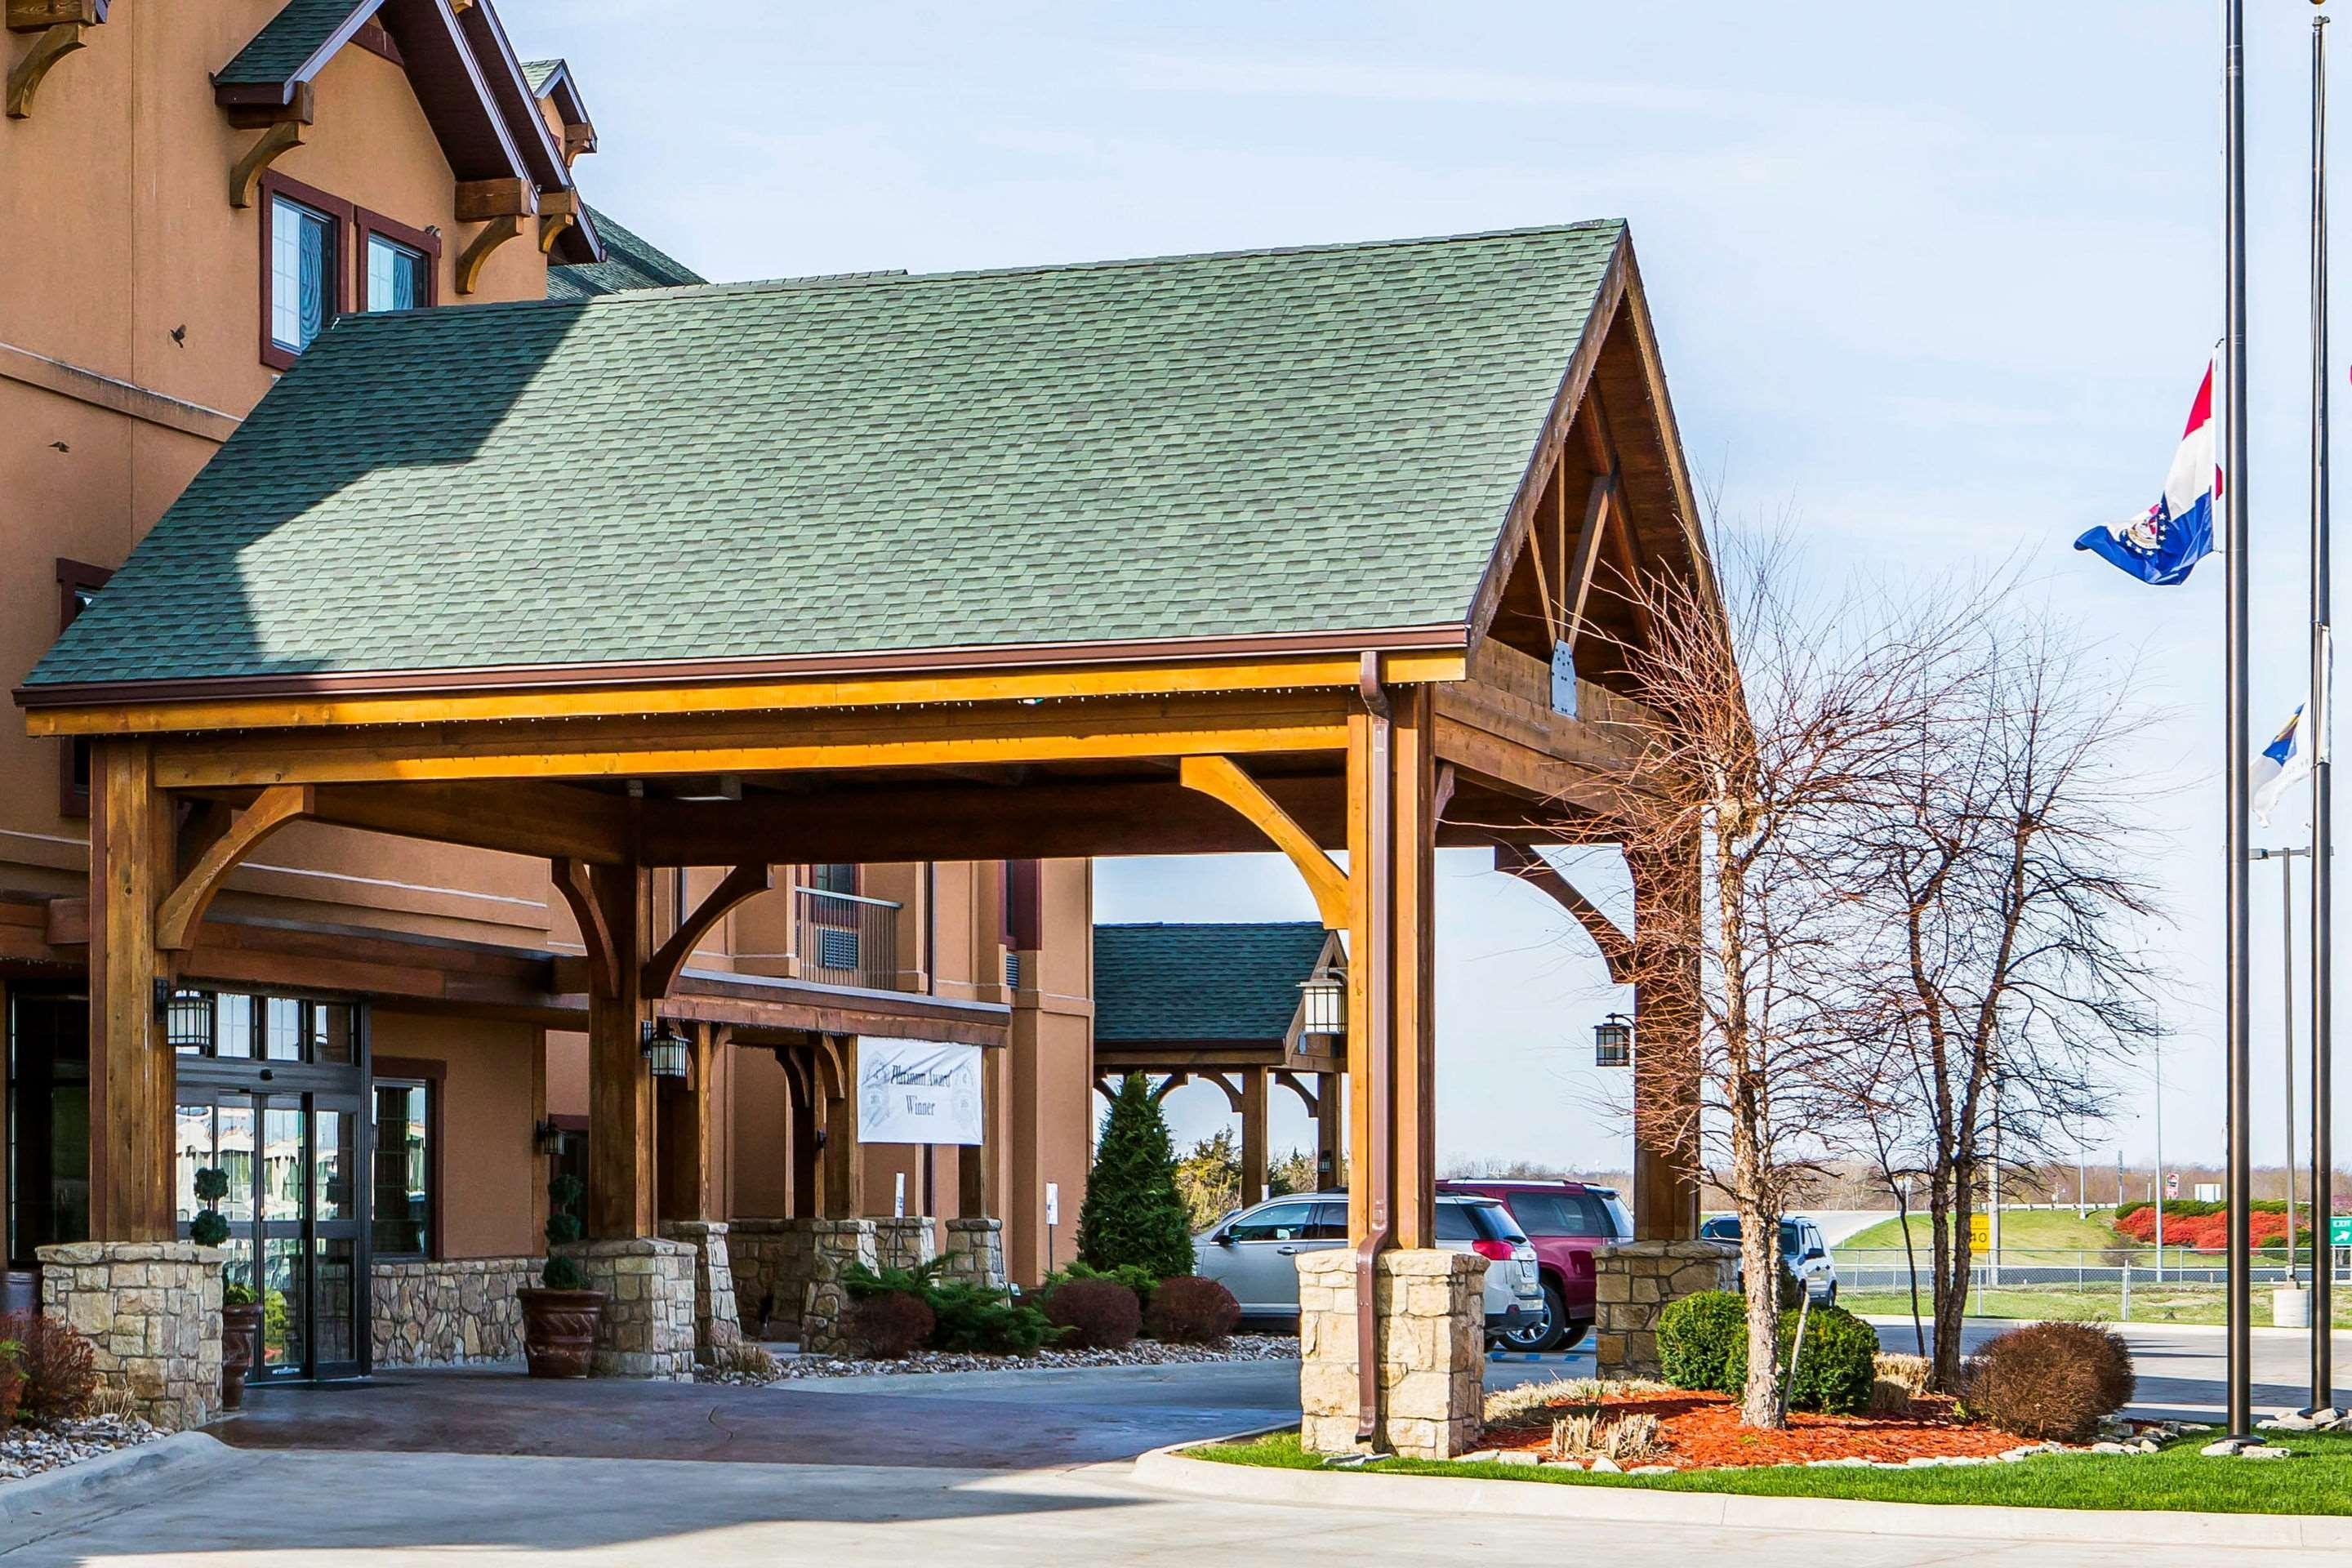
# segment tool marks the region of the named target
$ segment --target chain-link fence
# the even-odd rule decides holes
[[[1999,1317],[2061,1316],[2129,1321],[2220,1321],[2228,1274],[2227,1253],[2204,1248],[2119,1247],[2074,1250],[2009,1247],[1975,1253],[1969,1268],[1970,1312]],[[1914,1258],[1901,1248],[1838,1247],[1832,1250],[1841,1302],[1860,1310],[1907,1313],[1915,1279],[1924,1311],[1931,1299],[1935,1269],[1924,1246]],[[2258,1293],[2311,1284],[2315,1262],[2309,1247],[2297,1247],[2291,1260],[2284,1246],[2254,1249],[2252,1280]],[[2332,1248],[2333,1279],[2352,1287],[2352,1248]]]

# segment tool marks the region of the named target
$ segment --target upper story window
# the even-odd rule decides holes
[[[350,204],[317,189],[271,173],[262,176],[261,359],[275,369],[287,369],[350,304],[348,237],[352,232],[356,210]]]
[[[858,867],[854,863],[815,863],[809,866],[809,887],[820,892],[856,895],[859,892]]]
[[[355,216],[361,250],[361,308],[369,311],[425,308],[436,304],[440,237],[435,231],[415,229],[362,208]]]

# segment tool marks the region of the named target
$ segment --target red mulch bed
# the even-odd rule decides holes
[[[1659,1417],[1664,1453],[1644,1461],[1689,1468],[1761,1466],[1825,1459],[1855,1458],[1900,1462],[1921,1457],[1993,1457],[2027,1442],[2021,1436],[1958,1418],[1949,1399],[1931,1394],[1913,1401],[1908,1415],[1899,1417],[1790,1413],[1787,1429],[1772,1433],[1741,1426],[1737,1402],[1726,1395],[1702,1391],[1605,1399],[1600,1406],[1612,1415],[1646,1413]],[[1496,1448],[1549,1451],[1553,1418],[1577,1406],[1537,1414],[1526,1419],[1488,1427],[1486,1443]]]

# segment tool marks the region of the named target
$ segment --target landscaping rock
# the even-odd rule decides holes
[[[1500,1462],[1500,1451],[1492,1449],[1486,1449],[1457,1456],[1456,1462],[1463,1463],[1489,1462]]]
[[[2091,1445],[2089,1451],[2095,1454],[2111,1455],[2124,1455],[2133,1452],[2131,1448],[2124,1443],[2114,1441],[2099,1441]]]
[[[1591,1462],[1590,1470],[1594,1473],[1622,1474],[1622,1468],[1617,1462],[1604,1455],[1594,1458]]]
[[[877,1361],[834,1355],[779,1356],[780,1380],[1054,1368],[1138,1366],[1297,1360],[1299,1342],[1289,1336],[1236,1334],[1219,1345],[1178,1345],[1140,1339],[1119,1350],[1075,1351],[1042,1350],[1029,1358],[922,1351],[898,1361]]]
[[[2284,1412],[2273,1417],[2256,1422],[2257,1430],[2309,1432],[2315,1425],[2311,1417],[2296,1412]]]
[[[1676,1468],[1671,1465],[1651,1464],[1633,1468],[1628,1473],[1634,1475],[1676,1474]]]
[[[170,1434],[143,1418],[107,1415],[63,1420],[46,1426],[27,1425],[13,1426],[0,1434],[0,1481],[17,1480],[162,1438]]]
[[[1843,1458],[1809,1460],[1805,1462],[1806,1468],[1872,1468],[1873,1461],[1863,1458]]]
[[[2292,1450],[2280,1447],[2258,1444],[2243,1447],[2237,1456],[2244,1459],[2265,1460],[2285,1459],[2292,1457]]]
[[[1541,1463],[1541,1456],[1531,1450],[1514,1450],[1502,1452],[1497,1461],[1507,1466],[1534,1466]]]

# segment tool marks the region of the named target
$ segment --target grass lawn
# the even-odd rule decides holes
[[[2009,1289],[1971,1291],[1967,1310],[1971,1318],[2093,1321],[2113,1324],[2124,1322],[2120,1289],[2114,1286],[2096,1286],[2082,1290],[2060,1289]],[[2138,1323],[2221,1324],[2226,1321],[2226,1298],[2221,1286],[2160,1287],[2135,1283],[2129,1321]],[[1908,1290],[1841,1291],[1839,1304],[1855,1314],[1908,1317],[1913,1308]],[[1933,1301],[1923,1289],[1919,1309],[1932,1333]],[[2257,1321],[2267,1321],[2268,1301],[2257,1292]]]
[[[1544,1484],[1626,1487],[1656,1490],[1809,1497],[1925,1503],[2105,1510],[2352,1515],[2352,1436],[2337,1434],[2266,1434],[2269,1440],[2294,1450],[2294,1458],[2280,1461],[2205,1458],[2198,1451],[2210,1436],[2178,1438],[2160,1454],[2142,1456],[2050,1455],[2016,1463],[1904,1471],[1784,1467],[1699,1470],[1652,1477],[1600,1475],[1568,1468],[1389,1459],[1362,1467],[1366,1471],[1413,1475],[1470,1477]],[[1321,1459],[1303,1452],[1296,1431],[1187,1451],[1203,1461],[1301,1469],[1320,1468]]]
[[[2138,1246],[2111,1228],[2112,1210],[2094,1209],[2083,1219],[2072,1208],[2056,1210],[2004,1210],[2001,1218],[2003,1252],[2034,1250],[2071,1252]],[[1836,1249],[1887,1249],[1897,1253],[1906,1246],[1900,1215],[1874,1225],[1836,1244]],[[1912,1243],[1924,1255],[1932,1236],[1931,1223],[1925,1214],[1910,1215]]]

